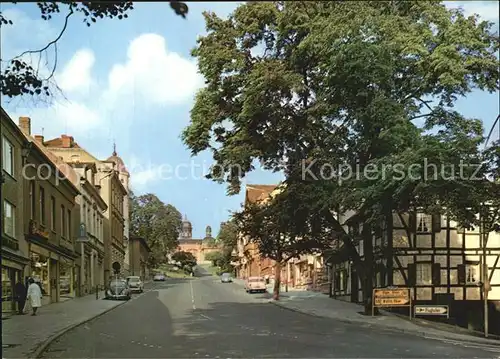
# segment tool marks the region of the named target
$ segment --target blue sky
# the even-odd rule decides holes
[[[77,15],[73,17],[65,34],[58,44],[57,82],[64,94],[53,103],[41,104],[24,99],[2,104],[16,122],[18,116],[25,115],[32,117],[32,132],[50,138],[65,134],[72,135],[79,144],[100,158],[111,156],[114,140],[118,151],[130,170],[134,191],[138,193],[152,192],[165,202],[173,204],[192,221],[194,237],[203,237],[207,224],[217,232],[220,222],[227,219],[230,211],[239,209],[244,193],[230,197],[226,196],[226,187],[203,178],[203,169],[207,170],[211,162],[211,153],[192,158],[180,139],[180,133],[188,124],[194,93],[204,84],[189,50],[195,46],[197,37],[205,32],[202,11],[210,10],[224,17],[238,6],[237,2],[189,3],[190,11],[186,20],[174,15],[167,2],[137,4],[127,20],[101,20],[88,28]],[[27,49],[41,48],[56,37],[62,26],[64,13],[50,21],[42,21],[36,3],[16,4],[1,4],[2,13],[15,23],[11,27],[2,26],[2,59],[7,59]],[[489,127],[498,113],[498,96],[479,92],[459,101],[457,109],[468,116],[479,118]],[[459,2],[467,13],[477,13],[490,20],[498,20],[498,5],[494,2]],[[273,184],[280,180],[282,176],[257,169],[247,177],[246,183]],[[49,51],[47,63],[52,63],[55,54]],[[457,6],[457,2],[449,2],[449,6]]]

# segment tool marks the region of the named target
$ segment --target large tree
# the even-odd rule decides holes
[[[132,234],[140,237],[145,238],[152,251],[150,264],[154,266],[166,261],[166,255],[174,250],[178,247],[178,239],[182,223],[182,215],[173,205],[163,203],[155,194],[147,194],[139,196],[131,195],[131,215],[130,213],[131,223],[130,230]]]
[[[494,91],[499,88],[498,36],[491,32],[491,24],[479,20],[477,16],[465,17],[460,10],[449,10],[439,1],[369,1],[365,2],[254,2],[241,5],[227,20],[210,13],[205,14],[208,34],[200,38],[192,54],[197,57],[200,71],[206,77],[206,86],[198,93],[191,114],[191,123],[184,132],[183,139],[194,155],[210,148],[216,164],[209,178],[229,184],[229,193],[239,193],[242,176],[253,169],[254,160],[258,159],[265,169],[285,172],[287,188],[275,198],[274,222],[286,228],[285,237],[292,238],[332,236],[340,240],[363,278],[366,292],[370,302],[372,261],[370,248],[373,232],[383,216],[393,211],[419,207],[434,210],[435,199],[447,200],[449,208],[458,208],[461,198],[453,189],[453,181],[438,180],[427,183],[412,176],[381,178],[380,165],[390,166],[389,174],[400,164],[407,174],[428,153],[439,165],[448,161],[457,162],[461,153],[474,164],[478,158],[477,149],[482,140],[482,127],[479,121],[466,118],[452,109],[457,98],[477,89]],[[363,226],[359,238],[346,231],[345,225],[334,212],[344,213],[350,210],[357,214],[352,221]],[[365,260],[361,260],[354,244],[358,239],[365,242]],[[469,180],[458,185],[462,191],[470,185]],[[374,170],[380,177],[367,176],[367,170]],[[470,212],[456,217],[465,222]],[[322,225],[311,225],[311,217]],[[425,128],[419,126],[417,121],[425,121]]]
[[[10,59],[1,58],[2,67],[0,74],[0,95],[12,98],[24,95],[42,95],[51,96],[58,88],[54,78],[57,67],[57,46],[59,41],[63,36],[71,19],[78,17],[89,27],[94,23],[105,18],[114,19],[126,19],[134,8],[134,3],[130,1],[113,2],[93,1],[80,2],[72,1],[61,1],[57,2],[36,2],[42,19],[46,21],[51,21],[61,13],[65,16],[62,27],[56,37],[44,46],[38,49],[28,49]],[[168,1],[176,14],[186,18],[188,7],[185,3],[177,1]],[[46,63],[48,73],[44,73],[40,65],[42,61],[47,61],[47,51],[54,51],[52,63]],[[13,25],[13,21],[4,16],[0,11],[0,27]],[[34,62],[27,61],[27,56],[36,55]]]

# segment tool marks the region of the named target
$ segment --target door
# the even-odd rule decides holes
[[[353,269],[351,269],[351,302],[358,303],[359,301],[359,297],[358,299],[359,293],[359,279],[357,274],[355,270]]]

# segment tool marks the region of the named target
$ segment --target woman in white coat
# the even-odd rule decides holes
[[[29,282],[29,286],[27,292],[27,299],[29,302],[32,308],[32,315],[35,316],[38,308],[41,307],[42,293],[39,285],[35,283],[34,279],[30,278],[28,282]]]

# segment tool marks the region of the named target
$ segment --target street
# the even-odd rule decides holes
[[[149,285],[144,294],[135,297],[125,304],[102,316],[67,333],[49,346],[43,355],[44,358],[239,358],[247,357],[270,358],[307,358],[376,357],[399,358],[403,357],[422,358],[500,358],[500,351],[464,345],[383,331],[321,318],[316,318],[283,309],[268,302],[266,294],[246,294],[242,287],[234,283],[223,284],[213,275],[190,279],[169,279],[165,282],[157,282]]]

